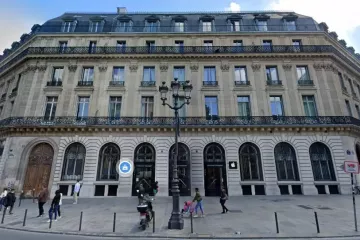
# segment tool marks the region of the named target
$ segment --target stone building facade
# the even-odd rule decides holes
[[[221,187],[225,187],[230,195],[331,194],[350,194],[350,177],[341,169],[345,160],[357,160],[360,155],[359,127],[360,61],[338,42],[334,33],[329,33],[325,24],[318,24],[312,18],[291,12],[242,13],[128,13],[121,8],[118,13],[108,14],[66,13],[39,26],[35,25],[27,39],[1,59],[0,66],[0,128],[2,140],[2,154],[0,162],[0,185],[13,187],[30,195],[38,192],[43,184],[53,192],[59,187],[65,196],[70,196],[76,179],[82,182],[81,197],[110,196],[132,196],[140,183],[149,186],[158,180],[161,196],[171,195],[170,187],[174,136],[173,111],[162,105],[158,88],[164,80],[168,86],[175,77],[179,81],[189,80],[193,86],[190,104],[180,111],[181,125],[179,167],[181,195],[189,196],[197,186],[205,196],[218,196]],[[116,165],[120,158],[128,158],[134,161],[135,170],[132,177],[118,177]]]

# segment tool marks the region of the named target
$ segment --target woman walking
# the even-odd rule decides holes
[[[220,202],[223,211],[222,212],[223,214],[228,212],[229,211],[225,205],[225,203],[228,199],[228,195],[227,195],[225,190],[224,187],[221,191]]]
[[[198,217],[197,212],[199,207],[201,212],[201,217],[204,217],[204,215],[202,203],[202,198],[198,188],[195,188],[195,198],[194,196],[193,202],[196,202],[195,211],[195,216],[193,217]]]

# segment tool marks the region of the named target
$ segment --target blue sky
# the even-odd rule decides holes
[[[32,25],[36,23],[40,24],[47,20],[60,15],[65,12],[115,12],[117,7],[125,7],[130,11],[155,11],[159,12],[174,11],[218,11],[231,10],[235,11],[268,10],[292,10],[298,13],[314,17],[319,22],[325,21],[332,31],[336,31],[340,38],[345,39],[349,46],[354,46],[358,53],[360,50],[360,14],[360,0],[344,0],[340,1],[318,0],[210,0],[182,0],[178,2],[173,0],[103,0],[99,1],[87,0],[1,0],[0,11],[0,52],[1,55],[4,48],[10,48],[12,41],[18,41],[22,33],[29,32]]]

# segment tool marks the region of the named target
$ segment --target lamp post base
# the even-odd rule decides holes
[[[169,220],[168,225],[168,229],[172,229],[181,230],[184,228],[184,221],[181,214],[179,213],[172,213],[171,218]]]

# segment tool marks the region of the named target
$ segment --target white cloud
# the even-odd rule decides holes
[[[326,22],[329,27],[329,31],[336,31],[340,39],[344,39],[348,44],[348,46],[353,46],[360,53],[360,39],[355,39],[354,34],[355,29],[360,26],[360,0],[342,0],[337,2],[333,2],[328,0],[304,0],[300,1],[296,0],[271,0],[269,4],[265,9],[268,10],[290,10],[294,12],[312,17],[318,22]]]
[[[231,2],[228,8],[227,6],[225,9],[225,11],[236,12],[240,12],[240,4],[239,4],[235,2]]]

